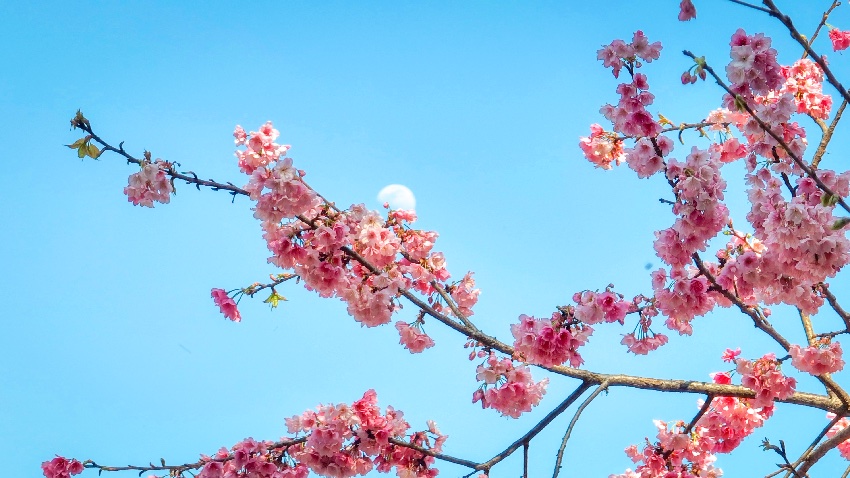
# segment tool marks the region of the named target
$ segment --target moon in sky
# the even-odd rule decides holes
[[[378,194],[378,200],[382,203],[389,203],[390,209],[395,209],[414,210],[416,203],[415,196],[409,188],[403,185],[397,184],[391,184],[382,188]]]

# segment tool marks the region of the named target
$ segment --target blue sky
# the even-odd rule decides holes
[[[57,454],[113,464],[190,461],[247,437],[275,440],[285,432],[283,419],[325,402],[351,402],[374,387],[382,404],[402,409],[415,428],[433,418],[449,436],[446,453],[482,461],[506,446],[570,393],[576,383],[554,378],[542,406],[521,420],[506,419],[469,402],[477,385],[460,338],[428,322],[437,347],[414,357],[400,347],[394,328],[360,329],[338,301],[323,300],[293,285],[280,291],[291,300],[273,312],[259,300],[242,302],[243,324],[225,322],[208,297],[211,287],[230,289],[263,280],[272,270],[248,201],[179,185],[171,204],[151,210],[131,206],[121,192],[132,169],[114,157],[81,161],[65,147],[80,135],[68,131],[68,121],[80,107],[101,135],[139,155],[144,149],[204,176],[239,184],[246,181],[236,168],[231,133],[235,123],[250,129],[272,119],[311,185],[340,205],[361,202],[378,209],[377,193],[385,184],[405,184],[416,193],[420,227],[440,231],[438,246],[456,278],[473,269],[482,292],[474,317],[483,329],[505,341],[519,313],[545,315],[582,289],[600,289],[613,282],[626,295],[650,291],[647,265],[658,266],[651,244],[653,230],[669,226],[673,216],[657,199],[671,195],[661,179],[638,180],[630,170],[598,171],[583,159],[576,143],[600,117],[599,106],[616,100],[616,81],[595,58],[598,47],[639,30],[664,44],[661,60],[644,68],[658,102],[652,107],[675,122],[699,120],[719,104],[720,90],[707,82],[683,88],[678,76],[691,65],[679,52],[686,47],[718,67],[728,59],[728,39],[736,28],[772,32],[783,63],[798,57],[787,35],[763,15],[723,2],[697,1],[698,20],[683,25],[676,20],[678,2],[533,2],[255,3],[236,8],[232,2],[81,2],[23,2],[4,13],[0,108],[5,118],[0,220],[3,232],[0,283],[7,296],[0,345],[0,447],[7,452],[7,476],[40,476],[39,464]],[[622,449],[655,434],[651,419],[689,419],[696,411],[696,395],[671,396],[617,389],[592,404],[575,431],[566,455],[566,476],[606,476],[631,466]],[[671,343],[648,357],[631,357],[619,343],[621,330],[599,331],[586,349],[587,369],[700,380],[723,367],[718,355],[727,347],[741,346],[750,357],[775,350],[739,315],[723,310],[696,321],[694,337],[671,337]],[[783,439],[794,450],[803,450],[824,422],[823,413],[779,406],[778,416],[719,464],[731,476],[766,475],[777,458],[757,450],[760,438]],[[531,445],[533,474],[551,473],[555,451],[572,412],[568,412]],[[744,224],[743,175],[732,166],[727,198],[737,223]],[[790,9],[803,32],[812,29],[822,10],[800,6]],[[779,309],[776,315],[779,329],[799,335],[793,312]],[[495,469],[494,476],[520,474],[521,462],[515,459]],[[850,28],[850,13],[841,6],[831,23]],[[847,71],[845,57],[829,55],[838,73]],[[442,476],[460,476],[467,471],[441,464]],[[821,468],[842,467],[836,459]],[[410,309],[398,317],[413,320]]]

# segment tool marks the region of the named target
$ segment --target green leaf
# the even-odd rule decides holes
[[[100,154],[100,150],[99,149],[96,145],[90,143],[86,146],[87,152],[86,150],[86,154],[94,159],[97,159]]]
[[[77,140],[73,143],[69,145],[65,145],[68,147],[72,149],[77,149],[81,146],[85,144],[86,140],[86,138],[84,137]]]
[[[78,158],[82,159],[83,158],[87,155],[87,148],[85,144],[82,144],[78,149],[78,153],[77,151],[78,157]]]
[[[279,305],[279,301],[283,300],[284,301],[288,301],[285,297],[279,294],[272,288],[272,292],[268,298],[263,302],[270,304],[271,308],[275,308]]]

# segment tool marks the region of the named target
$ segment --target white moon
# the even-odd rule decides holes
[[[382,203],[389,203],[390,209],[395,209],[414,210],[416,205],[415,196],[409,188],[403,185],[397,184],[392,184],[386,186],[379,191],[377,198]]]

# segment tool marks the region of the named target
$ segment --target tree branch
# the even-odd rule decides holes
[[[571,421],[566,431],[556,456],[556,460],[553,478],[557,478],[562,466],[563,455],[569,438],[570,438],[572,431],[584,409],[603,391],[607,390],[608,386],[608,382],[604,382],[598,386],[590,396],[588,396],[578,408]]]

